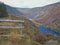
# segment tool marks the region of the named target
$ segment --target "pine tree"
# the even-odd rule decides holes
[[[3,18],[8,16],[6,8],[6,5],[4,3],[0,2],[0,18]]]

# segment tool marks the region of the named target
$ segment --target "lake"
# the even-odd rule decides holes
[[[46,34],[50,34],[56,36],[60,35],[59,34],[59,33],[51,29],[47,28],[43,26],[37,26],[38,29],[42,32]]]

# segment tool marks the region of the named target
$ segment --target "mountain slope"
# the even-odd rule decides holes
[[[38,16],[35,21],[49,28],[54,29],[59,32],[60,30],[60,3],[55,3],[57,4],[51,4],[53,5],[46,6],[42,9],[44,9],[43,12],[45,12],[41,14],[44,15],[42,17]]]
[[[22,35],[19,33],[21,31],[17,29],[3,29],[2,28],[0,29],[0,35],[8,35],[8,34],[12,36],[6,37],[3,36],[3,37],[0,37],[0,44],[2,44],[1,42],[1,40],[3,40],[3,45],[9,45],[10,44],[10,45],[14,45],[15,43],[16,45],[20,45],[21,43],[24,43],[22,45],[32,45],[33,43],[36,42],[35,44],[38,43],[39,45],[43,45],[41,43],[44,43],[43,38],[45,40],[49,39],[46,37],[47,36],[40,32],[39,31],[36,27],[31,21],[23,17],[20,16],[17,16],[17,15],[11,15],[10,13],[9,16],[6,20],[23,20],[24,21],[23,26],[25,27],[22,29],[23,30],[23,34],[24,36],[23,37],[20,37],[18,35]],[[0,22],[0,26],[6,25],[5,26],[16,26],[19,25],[19,23],[14,23],[12,22],[10,23],[10,22]],[[36,40],[42,40],[38,42]],[[8,40],[5,40],[5,38]],[[9,41],[6,43],[6,41]],[[2,18],[0,18],[1,20]],[[20,38],[22,38],[21,40]],[[18,44],[18,42],[20,43]],[[2,30],[4,30],[2,31]],[[16,40],[18,40],[16,41]],[[19,41],[17,42],[17,41]],[[5,18],[4,18],[5,19]],[[14,42],[13,41],[14,41]],[[13,42],[13,43],[12,43]]]
[[[36,18],[44,16],[44,14],[48,14],[52,13],[51,10],[56,8],[53,7],[55,7],[60,8],[56,6],[60,6],[60,2],[57,3],[56,3],[42,7],[30,8],[17,8],[11,7],[7,5],[6,5],[8,13],[20,15],[20,13],[22,17],[23,16],[27,18],[33,19],[37,19]]]

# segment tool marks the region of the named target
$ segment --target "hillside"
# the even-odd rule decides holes
[[[12,35],[8,37],[4,36],[0,36],[0,44],[3,45],[1,44],[6,45],[16,45],[14,44],[18,45],[16,44],[21,45],[19,44],[26,45],[32,45],[36,44],[37,43],[39,45],[43,45],[41,44],[45,42],[42,40],[46,40],[49,39],[45,36],[47,35],[42,34],[44,33],[39,32],[35,25],[29,20],[23,17],[9,14],[9,17],[6,19],[13,20],[24,20],[23,26],[25,27],[21,30],[23,30],[23,37],[17,36],[22,34],[18,33],[21,31],[18,29],[2,29],[1,27],[0,31],[0,35]],[[19,25],[19,23],[15,23],[11,22],[12,23],[8,22],[0,22],[0,26],[4,26],[2,25],[9,26],[15,26]],[[4,43],[1,42],[2,40],[3,42]],[[40,40],[42,41],[37,41]],[[5,42],[8,41],[7,43]],[[2,19],[1,17],[0,19]],[[5,19],[4,17],[3,19]],[[20,38],[21,38],[21,39],[20,40]],[[16,40],[17,40],[17,41],[16,42]],[[13,42],[13,43],[12,44],[12,42]],[[19,42],[19,43],[18,44],[18,42]],[[34,43],[35,44],[33,44],[33,43]]]
[[[26,17],[26,18],[35,19],[39,17],[45,16],[43,15],[47,13],[47,12],[50,13],[52,9],[56,9],[52,7],[55,7],[60,8],[56,6],[56,5],[60,6],[60,2],[58,2],[56,3],[42,7],[29,8],[19,8],[11,7],[7,5],[6,6],[8,14],[9,13],[19,15]],[[45,13],[45,11],[46,11],[46,12]]]
[[[59,32],[60,32],[60,3],[56,3],[56,4],[49,5],[44,7],[42,13],[43,11],[43,13],[39,15],[44,15],[42,16],[43,17],[39,16],[34,20],[37,22],[41,24],[42,24],[42,25],[55,30]]]
[[[1,45],[45,45],[48,44],[48,43],[45,42],[48,42],[49,40],[53,40],[53,41],[56,40],[56,41],[60,41],[59,39],[59,37],[55,37],[51,35],[50,34],[46,35],[41,32],[36,27],[36,26],[29,20],[23,17],[20,16],[17,16],[17,15],[11,15],[10,13],[8,18],[6,19],[4,17],[3,19],[5,19],[5,20],[24,20],[23,26],[24,26],[24,28],[22,28],[22,36],[20,32],[21,30],[20,29],[2,29],[2,28],[0,28],[0,43]],[[5,26],[16,26],[19,25],[20,23],[13,23],[13,22],[0,22],[0,26],[6,25]],[[11,35],[11,36],[1,36],[1,35]],[[57,43],[56,45],[60,43]],[[1,20],[2,18],[0,18]],[[51,44],[50,42],[49,44]],[[2,42],[2,41],[4,41]],[[20,36],[19,36],[20,35]],[[46,43],[46,44],[45,43]]]

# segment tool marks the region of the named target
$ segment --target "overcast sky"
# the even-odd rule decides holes
[[[3,2],[8,5],[15,7],[26,8],[39,7],[51,4],[58,2],[60,2],[60,0],[0,0],[2,2]]]

